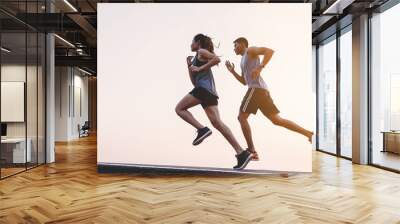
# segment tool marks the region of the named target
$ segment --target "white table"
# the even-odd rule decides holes
[[[1,139],[1,141],[2,147],[7,146],[5,147],[9,147],[13,145],[13,163],[22,163],[31,162],[31,148],[32,142],[30,138],[24,139],[26,138],[8,138],[4,139]],[[25,140],[26,140],[28,144],[27,143],[26,152],[25,149]]]

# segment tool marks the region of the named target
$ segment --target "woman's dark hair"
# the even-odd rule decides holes
[[[214,46],[212,41],[211,38],[203,34],[197,34],[196,36],[195,34],[194,40],[195,42],[199,42],[201,48],[205,49],[213,53],[214,53]]]

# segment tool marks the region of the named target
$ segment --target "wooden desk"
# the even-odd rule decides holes
[[[382,152],[390,152],[398,154],[400,154],[400,131],[385,131],[380,133],[383,133],[383,148]]]

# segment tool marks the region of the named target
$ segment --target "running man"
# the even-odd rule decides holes
[[[188,110],[188,109],[197,105],[201,104],[207,116],[214,128],[216,128],[226,139],[231,145],[236,152],[237,165],[232,168],[237,169],[244,169],[253,156],[249,151],[243,149],[239,144],[228,127],[221,120],[218,109],[218,97],[211,68],[219,63],[220,59],[214,53],[214,47],[210,37],[202,34],[198,34],[192,39],[191,51],[196,53],[195,57],[188,56],[186,60],[189,72],[190,79],[195,88],[182,99],[177,105],[175,109],[176,113],[184,120],[197,129],[197,137],[193,140],[193,145],[198,145],[206,138],[212,134],[211,130],[197,121],[193,115]]]
[[[251,114],[255,114],[259,108],[263,114],[275,125],[281,126],[305,136],[311,142],[312,140],[313,132],[305,129],[297,124],[279,116],[280,112],[274,103],[271,97],[266,84],[260,74],[262,70],[270,60],[274,52],[273,50],[265,47],[248,47],[248,42],[246,38],[240,37],[234,41],[234,50],[236,54],[242,56],[240,65],[242,72],[240,76],[237,72],[236,73],[234,64],[227,60],[225,64],[227,68],[240,83],[248,86],[248,90],[243,99],[240,108],[238,118],[240,125],[248,146],[248,150],[253,154],[253,160],[259,160],[259,157],[253,143],[251,129],[247,119]],[[264,56],[261,64],[259,56]]]

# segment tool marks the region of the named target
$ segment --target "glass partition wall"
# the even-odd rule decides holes
[[[1,75],[0,79],[1,83],[1,105],[0,109],[1,113],[1,127],[2,131],[0,148],[1,154],[1,178],[26,170],[26,161],[29,162],[31,160],[25,160],[31,155],[29,150],[27,154],[26,134],[25,103],[27,66],[26,65],[26,43],[25,45],[26,32],[7,33],[1,32],[1,45],[2,49],[1,62]]]
[[[45,34],[20,21],[16,21],[10,15],[0,12],[0,44],[1,48],[0,65],[0,82],[1,80],[0,91],[1,95],[0,100],[1,141],[0,148],[0,178],[2,179],[15,174],[45,163],[45,50]],[[31,2],[27,3],[22,1],[17,5],[26,12],[34,12],[39,9],[39,1]]]

